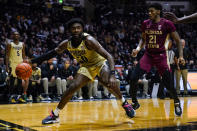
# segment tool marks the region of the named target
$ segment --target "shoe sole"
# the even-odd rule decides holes
[[[128,116],[125,112],[125,115],[129,118],[134,118],[136,115],[135,109],[134,111],[134,115],[132,117]]]
[[[60,121],[58,118],[55,122],[54,120],[52,121],[48,121],[47,123],[45,122],[46,123],[42,122],[42,124],[50,124],[59,123]]]

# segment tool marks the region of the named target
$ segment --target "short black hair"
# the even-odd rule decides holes
[[[82,19],[80,18],[74,18],[70,19],[67,23],[67,28],[70,29],[70,28],[74,23],[78,23],[82,25],[83,29],[84,27],[84,23]]]
[[[151,4],[150,4],[148,8],[156,8],[154,9],[158,10],[162,11],[162,5],[158,3],[153,3]]]

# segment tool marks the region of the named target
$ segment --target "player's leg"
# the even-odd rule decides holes
[[[79,89],[87,84],[90,80],[89,78],[82,74],[80,74],[78,73],[73,81],[69,86],[67,90],[64,92],[62,97],[57,107],[54,111],[54,112],[52,111],[50,116],[46,117],[42,122],[42,124],[50,124],[59,122],[59,115],[60,109],[61,111],[72,97],[74,93],[75,92]]]
[[[104,86],[104,87],[108,88],[109,91],[113,94],[119,99],[122,99],[122,95],[120,91],[120,88],[118,86],[118,81],[117,79],[117,83],[115,87],[113,87],[109,86],[109,83],[110,71],[109,67],[106,63],[102,68],[100,72],[100,74],[98,78],[98,79]]]
[[[15,88],[16,90],[14,83],[15,83],[15,79],[17,78],[13,77],[13,75],[11,75],[9,81],[9,102],[12,103],[16,103],[16,95]]]
[[[26,102],[27,98],[27,91],[29,83],[29,78],[25,80],[22,80],[22,84],[23,90],[24,99]]]
[[[127,116],[131,118],[135,116],[135,112],[132,107],[125,99],[122,95],[120,91],[120,89],[118,85],[119,85],[118,83],[118,79],[117,82],[116,86],[113,86],[113,87],[109,85],[110,72],[109,68],[110,67],[106,64],[105,63],[101,70],[98,79],[104,86],[104,87],[108,88],[109,92],[110,92],[114,95],[120,100],[122,101],[122,105],[126,112]]]
[[[133,104],[132,102],[133,107],[135,110],[139,108],[140,106],[137,100],[137,84],[140,77],[142,77],[145,72],[150,72],[152,65],[152,57],[149,56],[145,53],[138,63],[135,68],[132,72],[129,77],[130,79],[130,92],[129,90],[132,100]]]
[[[167,55],[165,58],[165,55],[163,55],[159,58],[160,60],[156,65],[157,68],[159,73],[162,77],[162,81],[166,88],[169,90],[170,94],[174,100],[174,105],[175,113],[178,117],[179,116],[182,114],[182,110],[180,105],[180,101],[178,97],[177,93],[174,87],[172,80],[172,75],[170,70],[170,66],[166,63],[168,63]]]
[[[178,116],[181,116],[182,112],[181,106],[180,105],[180,101],[178,97],[177,93],[173,85],[172,84],[172,76],[170,71],[168,70],[167,70],[163,73],[162,78],[163,83],[168,90],[169,90],[170,94],[174,100],[174,104],[175,108],[174,106],[175,110],[175,114]]]
[[[11,63],[10,64],[9,73],[10,77],[9,84],[9,91],[10,95],[9,102],[12,103],[16,103],[17,95],[18,91],[17,93],[17,89],[15,85],[16,77],[15,71],[16,67],[16,65]]]
[[[17,102],[21,103],[25,103],[26,101],[26,95],[23,94],[24,89],[23,86],[23,80],[18,78],[17,79],[17,85],[16,85],[18,97],[17,95]]]
[[[139,78],[142,77],[145,72],[145,71],[140,68],[140,63],[138,63],[135,68],[131,74],[132,75],[128,77],[130,77],[130,89],[129,91],[132,99],[133,107],[135,110],[139,108],[140,106],[137,99],[137,88],[138,90],[137,86]]]

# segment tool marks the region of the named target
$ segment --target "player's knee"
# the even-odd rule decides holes
[[[76,90],[80,88],[81,87],[79,82],[75,81],[76,82],[71,83],[69,87],[71,90]]]

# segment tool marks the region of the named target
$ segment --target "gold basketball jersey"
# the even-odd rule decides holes
[[[67,48],[68,50],[72,55],[81,65],[81,66],[88,67],[96,65],[103,63],[106,59],[99,54],[95,51],[94,50],[90,50],[86,47],[85,42],[86,41],[82,40],[81,44],[76,48],[73,47],[70,40],[68,43],[68,47]],[[87,36],[90,34],[85,33],[82,35]]]
[[[11,42],[11,47],[9,60],[10,62],[10,64],[14,64],[14,63],[18,64],[22,62],[23,60],[22,56],[23,44],[22,42],[19,42],[19,44],[15,44],[14,42]]]

